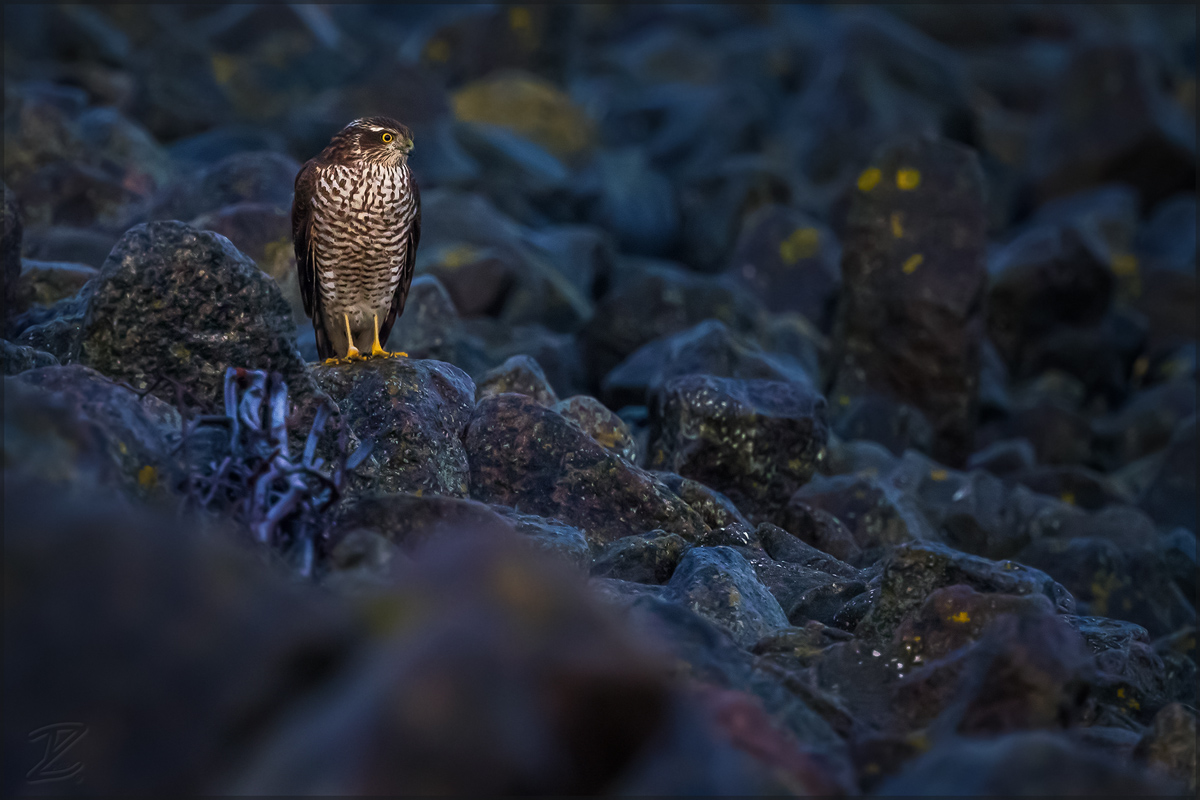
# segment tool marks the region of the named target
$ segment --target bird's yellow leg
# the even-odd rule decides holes
[[[379,325],[377,315],[373,315],[374,323],[374,337],[371,354],[372,357],[407,357],[407,353],[401,352],[392,353],[383,349],[379,340]]]
[[[344,314],[344,318],[348,345],[345,361],[363,360],[363,357],[358,349],[354,344],[349,321],[348,314]]]

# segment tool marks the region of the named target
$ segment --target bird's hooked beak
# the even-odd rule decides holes
[[[414,143],[412,138],[406,138],[408,139],[398,140],[397,144],[402,153],[406,155],[413,151]]]

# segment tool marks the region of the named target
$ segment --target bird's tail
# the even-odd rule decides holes
[[[325,322],[324,315],[318,312],[313,317],[313,323],[315,334],[316,344],[319,360],[323,361],[327,359],[337,357],[325,327]]]

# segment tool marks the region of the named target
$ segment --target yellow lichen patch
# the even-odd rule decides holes
[[[117,446],[119,451],[122,455],[126,455],[128,452],[128,448],[126,444],[122,441],[118,441]]]
[[[508,9],[508,20],[510,28],[517,31],[530,29],[532,25],[532,17],[528,8],[520,6],[514,6]]]
[[[847,395],[841,395],[838,397],[838,401],[841,406],[848,406],[851,400],[851,398]]]
[[[1073,506],[1076,502],[1076,498],[1074,493],[1070,491],[1065,491],[1061,493],[1060,498],[1062,501]]]
[[[412,602],[396,602],[394,598],[381,595],[367,598],[358,607],[361,618],[369,632],[378,635],[394,632],[419,618],[422,610],[419,605]]]
[[[528,572],[521,564],[510,560],[497,562],[492,572],[491,586],[500,600],[509,607],[535,618],[542,616],[548,611],[543,595],[536,589],[537,585]]]
[[[929,477],[935,481],[943,481],[947,479],[948,475],[948,471],[944,469],[935,469],[930,471]]]
[[[1124,252],[1120,252],[1113,255],[1111,262],[1111,268],[1114,273],[1119,276],[1130,276],[1138,274],[1139,266],[1139,262],[1135,254]]]
[[[444,39],[436,38],[429,41],[424,50],[425,57],[430,61],[440,63],[447,61],[450,56],[450,46]]]
[[[806,227],[796,229],[785,239],[780,243],[780,255],[786,264],[793,264],[802,259],[814,256],[818,251],[820,243],[820,232],[813,228]]]
[[[263,262],[258,265],[278,280],[287,277],[287,273],[293,269],[294,251],[294,245],[290,236],[285,236],[267,243],[264,247],[264,255]]]
[[[1113,273],[1119,280],[1118,292],[1122,296],[1128,298],[1135,298],[1140,296],[1142,291],[1138,259],[1134,254],[1126,252],[1118,252],[1111,258],[1110,267]]]
[[[182,345],[177,343],[171,347],[171,353],[178,359],[182,361],[187,361],[192,355],[190,350]]]
[[[539,144],[557,156],[564,157],[580,153],[590,146],[593,133],[591,120],[566,94],[549,81],[526,73],[511,71],[497,74],[468,84],[451,96],[455,117],[462,121],[487,123],[504,127]]]
[[[143,488],[149,488],[157,484],[158,480],[158,475],[157,470],[154,466],[146,465],[141,468],[138,473],[138,484]]]
[[[237,62],[234,56],[221,53],[214,53],[211,57],[211,67],[214,79],[218,84],[223,85],[227,84],[232,78],[237,69]]]
[[[1117,697],[1123,699],[1125,698],[1126,694],[1124,687],[1119,687],[1117,691]]]
[[[902,214],[899,212],[893,212],[890,217],[890,225],[892,233],[895,238],[902,238],[904,234],[902,223]]]
[[[449,248],[442,255],[440,261],[441,265],[453,269],[457,268],[474,261],[477,257],[477,249],[469,245],[464,244]]]
[[[919,186],[921,179],[920,172],[914,168],[905,168],[898,170],[896,176],[896,184],[899,189],[906,191],[913,190]]]
[[[961,611],[947,618],[948,620],[957,623],[964,624],[970,622],[970,615],[965,611]]]
[[[923,254],[917,253],[910,256],[902,265],[902,271],[906,274],[911,274],[923,263],[924,259]]]
[[[739,591],[735,588],[731,588],[729,591],[728,598],[730,605],[736,605],[740,603],[742,599]]]
[[[918,751],[923,752],[929,749],[931,743],[927,735],[922,732],[917,732],[906,737],[908,743]]]
[[[882,174],[881,170],[875,167],[870,167],[862,172],[858,178],[857,185],[860,190],[865,192],[870,191],[878,185],[882,178]]]
[[[592,432],[592,439],[605,448],[610,450],[616,447],[618,443],[618,433],[616,429],[608,429]]]

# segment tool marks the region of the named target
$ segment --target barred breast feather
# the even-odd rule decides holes
[[[322,329],[343,325],[343,315],[349,315],[353,328],[372,323],[372,313],[380,317],[380,340],[385,342],[397,316],[402,312],[412,278],[420,232],[420,193],[406,163],[397,165],[321,163],[316,160],[308,162],[297,177],[292,219],[302,295],[306,312],[313,317],[322,359],[329,348],[328,336],[322,337]]]

